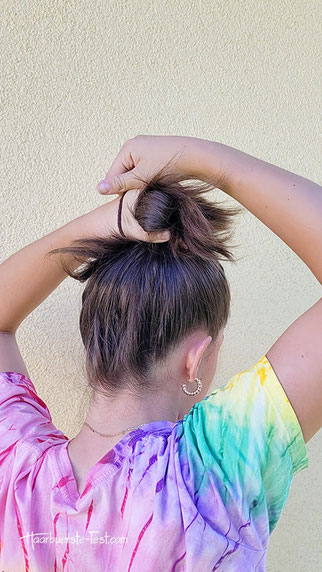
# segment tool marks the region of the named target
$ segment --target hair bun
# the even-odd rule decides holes
[[[226,259],[233,260],[232,254],[227,246],[227,241],[231,236],[230,227],[234,216],[242,211],[240,207],[223,207],[213,201],[209,202],[202,195],[214,189],[213,185],[203,182],[181,184],[179,175],[164,173],[162,169],[149,181],[145,181],[141,178],[145,185],[132,211],[133,215],[141,226],[147,232],[159,232],[163,230],[170,230],[170,240],[162,243],[155,243],[156,248],[170,248],[172,254],[176,257],[183,253],[194,256],[196,255],[206,259]]]
[[[137,253],[138,249],[145,249],[166,255],[171,253],[175,259],[181,256],[192,257],[196,256],[209,261],[228,259],[234,261],[231,251],[232,246],[228,247],[227,242],[231,237],[231,224],[235,215],[241,212],[241,207],[223,207],[217,202],[206,200],[202,195],[216,188],[214,185],[200,181],[181,184],[182,178],[172,173],[168,175],[163,167],[149,182],[141,177],[137,177],[145,184],[134,206],[130,209],[134,217],[146,232],[159,232],[165,230],[170,230],[170,238],[167,242],[154,243],[135,240],[124,237],[115,231],[111,237],[104,236],[75,239],[71,245],[55,249],[49,252],[50,256],[57,253],[73,255],[83,266],[72,270],[63,257],[60,261],[65,272],[74,278],[84,282],[102,267],[108,267],[110,260],[119,258],[129,252],[129,245],[135,247]]]

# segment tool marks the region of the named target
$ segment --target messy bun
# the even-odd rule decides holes
[[[61,258],[62,265],[68,275],[86,284],[82,296],[82,307],[80,315],[80,330],[86,353],[86,371],[89,384],[93,389],[113,394],[129,386],[136,391],[155,389],[158,363],[165,360],[171,350],[192,332],[199,329],[203,330],[216,341],[219,332],[226,324],[229,316],[230,300],[229,286],[220,259],[234,261],[229,242],[231,235],[231,224],[235,216],[241,212],[241,207],[225,207],[213,201],[206,200],[203,195],[215,188],[212,184],[197,182],[182,183],[177,175],[167,173],[161,169],[150,181],[141,179],[144,185],[131,213],[146,232],[158,232],[169,228],[170,238],[169,242],[155,243],[123,237],[114,230],[110,235],[75,240],[71,245],[53,250],[47,254],[71,254],[80,264],[75,270],[69,268],[65,259]]]
[[[224,208],[206,200],[202,195],[213,189],[212,185],[206,183],[182,184],[175,175],[162,173],[162,169],[143,189],[137,201],[132,213],[143,229],[148,232],[155,232],[170,229],[170,239],[165,248],[170,250],[174,257],[184,254],[191,256],[199,256],[207,260],[233,259],[232,253],[228,250],[227,243],[229,239],[229,229],[233,216],[239,212],[239,207]]]

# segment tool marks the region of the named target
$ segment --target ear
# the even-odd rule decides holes
[[[200,363],[206,349],[212,340],[212,336],[207,336],[207,337],[196,340],[190,348],[187,354],[186,363],[186,370],[189,377],[189,381],[193,381],[197,376],[198,367],[200,366]]]

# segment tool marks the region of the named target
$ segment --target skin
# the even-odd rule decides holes
[[[123,228],[126,234],[148,241],[163,241],[168,239],[165,234],[148,236],[131,217],[125,205],[135,200],[142,185],[136,175],[151,177],[176,155],[177,162],[170,170],[182,174],[182,179],[195,178],[208,182],[221,189],[244,206],[293,250],[312,272],[317,281],[322,284],[322,188],[318,184],[221,143],[188,137],[166,136],[139,136],[125,143],[113,163],[103,183],[109,182],[111,189],[97,188],[103,194],[119,194],[125,191]],[[106,235],[117,228],[118,197],[33,242],[7,258],[0,266],[0,371],[19,372],[30,377],[17,343],[16,332],[21,323],[66,277],[59,258],[46,256],[49,250],[70,244],[76,238]],[[205,397],[215,374],[222,335],[215,342],[204,332],[195,332],[192,338],[184,341],[175,355],[169,356],[167,372],[155,372],[165,385],[146,401],[135,402],[131,396],[121,395],[111,401],[96,395],[88,411],[87,420],[95,429],[104,433],[115,433],[127,427],[162,419],[174,422],[188,412],[194,404]],[[266,353],[294,409],[306,442],[322,427],[322,297],[316,303],[294,321]],[[87,472],[122,436],[110,441],[82,428],[70,444],[69,451],[76,479],[81,490]],[[189,398],[181,391],[181,383],[193,379],[197,376],[203,380],[203,392]],[[80,264],[67,254],[65,261],[74,269]]]
[[[22,320],[62,282],[67,275],[56,257],[46,257],[47,252],[51,249],[71,243],[75,238],[102,235],[106,236],[117,229],[117,216],[120,197],[111,201],[75,219],[58,229],[25,247],[4,261],[0,266],[2,297],[7,303],[1,306],[0,318],[0,371],[17,371],[30,377],[17,345],[15,333]],[[218,352],[223,336],[223,331],[219,334],[217,344],[205,332],[197,332],[182,344],[167,363],[167,372],[157,371],[157,377],[165,380],[164,389],[156,394],[139,398],[129,395],[119,395],[114,399],[95,392],[91,400],[86,420],[94,429],[103,433],[116,433],[133,426],[164,419],[174,422],[183,417],[195,403],[206,395],[215,372]],[[120,435],[110,438],[103,438],[89,430],[85,425],[69,443],[68,450],[79,492],[83,489],[88,470],[125,435]],[[130,210],[139,194],[139,190],[130,190],[124,197],[122,212],[122,227],[126,235],[150,242],[162,242],[168,240],[170,232],[154,233],[146,233],[132,216]],[[197,376],[202,378],[203,387],[201,392],[195,396],[186,396],[181,388],[181,383],[186,382],[190,391],[196,390],[196,382],[188,383]],[[80,264],[70,255],[62,255],[71,268],[77,268]],[[24,289],[12,289],[13,280],[24,284]],[[177,383],[169,382],[169,378]]]
[[[103,433],[115,433],[124,429],[128,426],[134,426],[151,421],[164,420],[175,422],[188,413],[193,405],[203,399],[207,395],[216,371],[218,355],[224,336],[224,328],[219,333],[217,340],[213,342],[211,337],[202,332],[196,332],[180,345],[168,361],[168,378],[160,376],[160,372],[155,376],[159,379],[164,379],[163,390],[154,392],[149,396],[145,395],[140,399],[129,394],[120,394],[114,399],[108,398],[95,394],[92,400],[85,420],[95,429]],[[68,451],[80,492],[84,487],[88,470],[109,450],[124,436],[122,435],[104,438],[91,431],[84,425],[74,439],[69,443]],[[202,380],[202,391],[194,396],[186,396],[181,387],[181,383],[186,382],[189,391],[194,391],[197,386],[195,382],[190,382],[197,377]]]

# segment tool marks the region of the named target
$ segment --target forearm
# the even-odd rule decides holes
[[[52,249],[68,245],[75,239],[100,235],[107,236],[115,227],[117,218],[117,211],[119,199],[117,198],[69,222],[63,226],[17,251],[0,264],[0,331],[15,333],[19,325],[67,276],[61,265],[61,259],[67,262],[68,266],[74,269],[81,264],[71,255],[57,255],[48,257],[44,256]]]
[[[322,280],[322,187],[312,181],[233,148],[216,142],[197,139],[197,155],[200,169],[199,178],[208,182],[215,180],[219,172],[223,172],[223,185],[216,185],[244,206],[289,246],[303,261],[311,270],[321,284]]]

